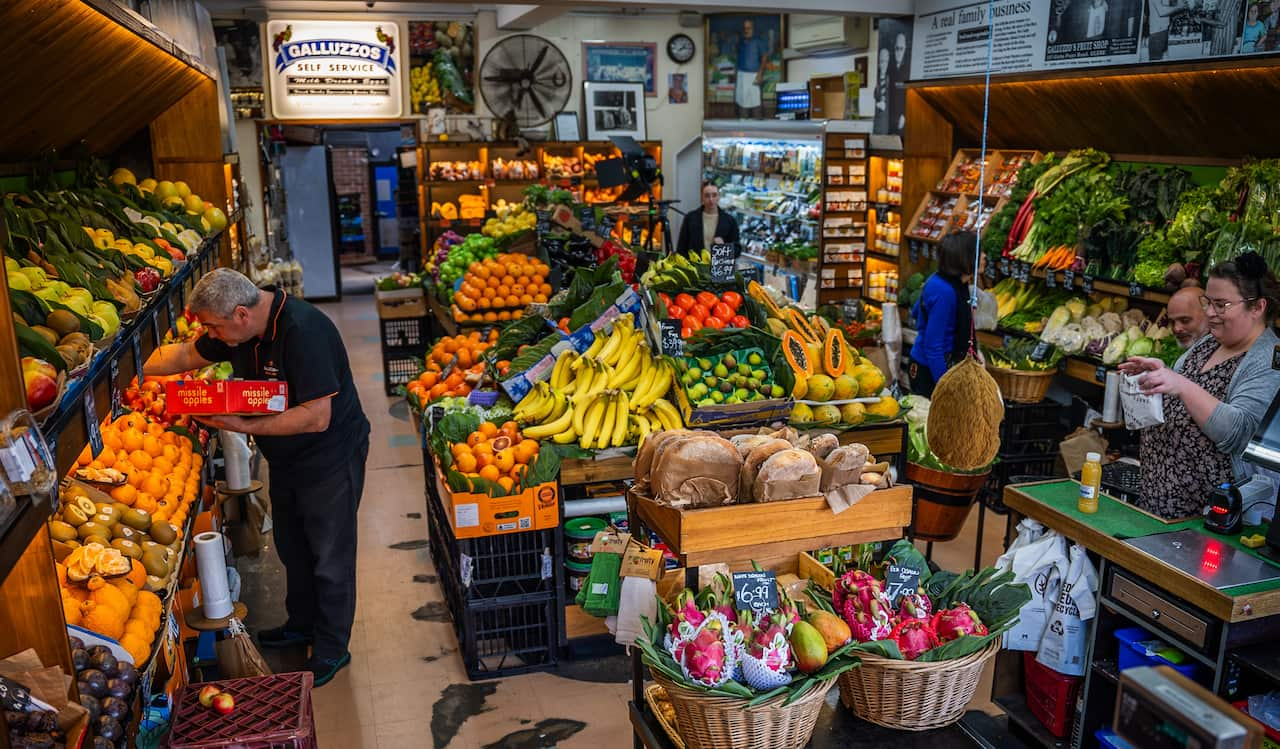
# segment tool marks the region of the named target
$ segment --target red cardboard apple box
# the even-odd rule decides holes
[[[280,413],[288,408],[288,392],[287,383],[282,381],[226,380],[205,381],[201,380],[174,380],[166,383],[166,410],[171,414],[204,415],[256,415]]]

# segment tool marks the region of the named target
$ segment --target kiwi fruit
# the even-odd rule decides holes
[[[58,345],[71,345],[80,348],[90,346],[91,342],[88,336],[84,333],[77,330],[64,335]]]
[[[177,538],[177,530],[174,526],[167,522],[153,523],[148,531],[153,541],[162,546],[167,546],[173,543]]]
[[[144,552],[141,561],[148,574],[161,578],[166,577],[170,571],[169,565],[161,552],[153,550]]]
[[[121,539],[128,540],[137,544],[140,544],[145,536],[139,531],[123,523],[120,523],[112,528],[112,533],[113,539]]]
[[[111,546],[120,551],[122,555],[132,559],[141,560],[143,556],[143,551],[139,545],[133,541],[121,538],[117,538],[111,542]]]
[[[76,531],[80,539],[87,540],[92,536],[97,537],[104,546],[111,540],[111,532],[108,527],[97,522],[91,520],[80,525]]]
[[[71,539],[60,542],[70,550],[80,547],[82,545],[78,539]]]
[[[113,502],[110,506],[123,515],[131,507],[120,502]]]
[[[52,329],[43,325],[35,325],[30,328],[47,340],[50,346],[56,346],[60,339],[59,334]]]
[[[63,521],[57,520],[50,520],[49,525],[50,536],[55,540],[63,542],[76,539],[78,535],[75,527]]]
[[[143,590],[157,594],[165,590],[167,586],[163,577],[149,574],[146,578],[144,583]]]
[[[63,501],[70,501],[83,496],[88,496],[87,490],[82,486],[76,483],[72,482],[62,494]]]
[[[113,508],[108,505],[104,505],[92,519],[104,525],[113,526],[121,521],[122,515]]]
[[[71,333],[80,331],[80,323],[78,318],[72,313],[66,310],[61,309],[57,309],[50,312],[46,318],[45,325],[55,331],[59,337],[66,336]]]
[[[146,532],[152,525],[152,517],[147,511],[134,508],[130,508],[121,515],[121,521],[126,525],[139,531]]]
[[[90,517],[99,512],[98,507],[87,495],[75,497],[75,503],[86,516]]]
[[[86,515],[82,508],[74,504],[70,504],[63,510],[62,517],[63,521],[72,526],[79,527],[88,522],[90,515]]]

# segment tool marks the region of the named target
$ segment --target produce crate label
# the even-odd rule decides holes
[[[1143,295],[1144,289],[1142,285],[1136,282],[1130,282],[1128,289],[1128,294],[1132,297],[1139,297]]]
[[[24,711],[31,703],[31,696],[29,690],[20,684],[0,675],[0,706],[9,711]]]
[[[921,571],[906,565],[890,564],[887,569],[885,580],[885,594],[889,599],[892,607],[896,609],[901,596],[910,593],[914,593],[918,588],[921,575]]]
[[[734,280],[735,251],[733,243],[713,243],[709,249],[710,255],[710,275],[712,283],[726,283]]]
[[[91,453],[94,458],[101,454],[104,446],[97,414],[93,385],[91,381],[86,384],[84,398],[84,412],[83,416],[86,425]]]
[[[119,371],[119,358],[115,357],[110,360],[109,371],[108,388],[110,403],[111,417],[113,421],[120,416],[123,410],[121,399],[121,394],[118,387]]]
[[[1045,284],[1047,288],[1056,288],[1057,286],[1056,274],[1052,269],[1046,273],[1045,280]]]
[[[460,575],[462,586],[469,589],[473,578],[473,560],[469,555],[460,553],[459,558]],[[475,519],[472,525],[479,525],[478,513],[476,514]],[[467,505],[466,507],[478,510],[478,506],[474,505]],[[459,510],[464,506],[459,506]]]
[[[540,578],[543,580],[548,580],[552,578],[554,573],[554,558],[552,554],[547,551],[544,551],[541,558],[541,569]]]
[[[37,466],[46,463],[41,458],[32,433],[29,429],[23,433],[21,438],[10,442],[8,446],[0,447],[0,462],[8,479],[9,484],[25,483],[31,479],[35,472]]]
[[[739,610],[750,610],[760,613],[777,608],[779,601],[775,573],[771,571],[749,571],[732,573],[735,601],[735,607]]]
[[[479,525],[479,506],[476,504],[457,504],[454,508],[454,515],[455,527],[460,528],[471,528]]]

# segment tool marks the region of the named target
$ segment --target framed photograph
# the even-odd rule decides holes
[[[624,83],[635,82],[642,83],[645,96],[656,96],[656,42],[582,42],[583,81],[591,81]]]
[[[669,103],[676,104],[683,104],[688,102],[687,74],[683,73],[670,73],[668,76],[669,80],[668,97]]]
[[[782,16],[777,14],[712,14],[706,16],[705,60],[705,118],[710,119],[770,119],[776,114],[777,84],[785,78],[782,54]]]
[[[616,83],[589,81],[584,83],[584,97],[588,140],[606,140],[612,136],[628,135],[642,142],[646,137],[644,87],[642,83]]]
[[[554,121],[554,138],[559,141],[572,142],[581,140],[580,125],[577,112],[562,111],[556,114]]]
[[[868,69],[869,61],[866,55],[855,58],[855,71],[859,73],[860,77],[860,82],[859,89],[866,89],[868,86]]]

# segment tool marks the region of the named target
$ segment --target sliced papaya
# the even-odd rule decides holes
[[[781,337],[782,351],[797,381],[805,380],[814,373],[814,363],[810,357],[803,339],[794,330],[787,330]]]
[[[810,321],[818,335],[820,339],[825,339],[831,329],[831,325],[823,316],[815,314],[810,317]]]
[[[850,358],[849,348],[843,337],[842,332],[837,328],[833,328],[828,331],[826,338],[822,363],[827,374],[834,378],[843,374]]]
[[[752,279],[748,284],[747,290],[749,296],[761,304],[766,308],[767,315],[771,318],[785,319],[783,309],[774,301],[772,297],[763,286]]]
[[[822,345],[823,341],[821,337],[807,318],[797,310],[793,309],[788,309],[786,319],[793,330],[797,332],[806,343],[813,344]]]

